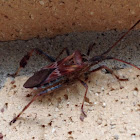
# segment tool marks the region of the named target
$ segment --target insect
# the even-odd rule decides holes
[[[68,49],[64,48],[60,53],[56,59],[55,59],[37,48],[33,49],[29,52],[22,58],[20,62],[20,66],[17,71],[13,74],[10,76],[16,77],[20,70],[26,66],[28,61],[34,52],[44,55],[48,59],[52,62],[51,64],[44,67],[40,70],[34,73],[34,75],[29,78],[22,87],[28,88],[32,88],[31,89],[35,87],[38,89],[42,89],[42,91],[36,94],[33,98],[23,109],[16,117],[11,120],[9,124],[15,123],[20,116],[31,104],[33,102],[40,96],[44,95],[66,86],[72,82],[72,81],[77,80],[84,86],[86,90],[84,96],[81,108],[81,114],[80,118],[83,122],[83,118],[87,116],[83,109],[84,105],[84,103],[87,93],[88,89],[88,85],[82,80],[79,78],[83,75],[87,76],[89,74],[93,72],[97,71],[101,69],[105,69],[115,76],[118,80],[123,81],[125,81],[129,79],[124,79],[118,78],[120,77],[113,73],[113,71],[106,66],[104,65],[92,70],[89,69],[102,61],[111,59],[125,63],[134,67],[140,70],[138,67],[132,64],[116,58],[107,55],[130,31],[138,24],[139,24],[140,20],[138,20],[127,32],[106,51],[100,55],[89,58],[89,59],[85,56],[81,54],[79,50],[77,50],[73,53],[70,56]],[[65,50],[68,56],[58,61],[59,56],[64,52]],[[87,51],[87,55],[89,55],[91,50],[91,45]]]

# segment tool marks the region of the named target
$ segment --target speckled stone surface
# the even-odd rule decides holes
[[[15,115],[19,113],[24,106],[31,100],[34,94],[32,90],[23,88],[23,84],[32,73],[49,63],[46,60],[40,56],[33,56],[25,69],[21,71],[19,75],[15,79],[14,85],[10,84],[12,79],[5,76],[9,73],[15,72],[22,57],[32,48],[37,47],[43,50],[52,56],[56,56],[63,48],[67,46],[71,53],[78,48],[82,53],[86,52],[88,45],[93,42],[96,44],[92,51],[91,56],[99,54],[103,52],[117,40],[121,36],[122,32],[110,31],[108,32],[97,32],[75,33],[61,36],[51,39],[44,38],[42,39],[35,39],[24,41],[17,40],[19,41],[4,42],[0,43],[0,78],[1,82],[0,97],[0,135],[5,140],[15,140],[19,139],[26,140],[32,140],[30,139],[41,140],[83,140],[117,140],[140,139],[140,84],[140,71],[134,68],[131,68],[122,63],[118,63],[114,61],[109,61],[101,63],[100,65],[105,64],[110,68],[116,69],[117,68],[126,68],[121,70],[114,70],[115,74],[129,78],[129,81],[119,83],[116,79],[109,74],[107,74],[103,71],[99,71],[90,75],[87,83],[89,87],[88,94],[87,96],[90,102],[85,102],[85,112],[88,114],[83,123],[80,120],[80,107],[82,102],[85,89],[79,82],[75,81],[72,85],[37,100],[27,109],[17,122],[11,126],[9,126],[9,122]],[[140,67],[140,31],[133,31],[115,47],[109,55],[119,58],[132,63]],[[31,93],[30,97],[26,96]]]

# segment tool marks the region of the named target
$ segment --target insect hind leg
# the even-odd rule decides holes
[[[26,66],[28,61],[33,54],[33,52],[37,52],[35,53],[45,56],[49,61],[53,62],[57,61],[52,57],[48,55],[48,54],[37,48],[32,49],[30,52],[29,52],[21,59],[19,68],[17,70],[14,74],[8,74],[8,76],[12,76],[13,77],[17,76],[17,75],[20,71],[20,70]]]
[[[89,72],[92,73],[90,72],[95,72],[101,69],[105,69],[106,70],[111,74],[114,76],[116,76],[114,77],[120,81],[128,81],[128,79],[126,78],[121,78],[112,71],[114,70],[112,70],[106,66],[104,65],[103,65]]]
[[[41,96],[38,94],[37,95],[33,97],[33,98],[23,109],[12,121],[11,120],[9,124],[12,125],[13,122],[14,124],[21,115],[31,104],[32,103],[37,99],[37,97]]]
[[[81,109],[81,113],[82,113],[80,117],[80,120],[83,121],[85,117],[87,117],[86,113],[85,113],[83,108],[84,106],[84,104],[86,97],[88,89],[88,85],[83,81],[80,79],[78,79],[80,82],[86,89],[82,103]]]
[[[22,110],[13,120],[11,120],[9,124],[11,125],[17,121],[17,120],[26,109],[35,101],[38,97],[43,95],[47,93],[49,93],[56,89],[60,88],[62,85],[60,84],[61,85],[57,85],[54,87],[49,88],[43,91],[42,91],[33,97],[33,98]]]

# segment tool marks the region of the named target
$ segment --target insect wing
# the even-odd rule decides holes
[[[34,75],[27,80],[23,86],[23,87],[27,88],[31,88],[40,86],[40,85],[48,76],[49,75],[51,74],[54,69],[43,69],[39,71],[34,73]]]
[[[77,72],[77,71],[82,69],[85,65],[67,65],[69,66],[65,66],[59,67],[53,70],[49,75],[44,81],[43,84],[45,84],[55,80],[62,77],[65,77],[75,72]]]

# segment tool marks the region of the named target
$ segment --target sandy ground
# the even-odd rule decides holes
[[[111,68],[124,68],[126,69],[114,70],[115,73],[121,77],[127,78],[130,80],[120,83],[110,74],[108,74],[103,71],[99,71],[90,75],[87,83],[89,87],[88,94],[89,101],[85,103],[85,112],[88,114],[83,123],[80,120],[80,109],[84,94],[85,89],[78,81],[74,81],[72,85],[48,95],[41,97],[30,106],[24,113],[16,123],[11,126],[8,124],[14,116],[19,113],[22,109],[32,98],[34,94],[32,90],[23,88],[23,84],[32,73],[36,70],[47,64],[48,64],[44,59],[36,56],[33,56],[27,67],[15,78],[15,83],[11,84],[12,79],[6,76],[8,73],[12,73],[16,70],[21,59],[32,47],[39,47],[53,56],[56,56],[61,49],[68,46],[71,52],[77,48],[84,52],[86,51],[87,47],[91,42],[95,42],[96,44],[92,54],[93,55],[103,52],[108,47],[122,34],[115,31],[109,31],[111,32],[97,33],[91,33],[91,32],[80,34],[76,33],[57,37],[53,39],[36,39],[25,41],[16,41],[0,43],[0,50],[1,54],[0,65],[1,69],[0,70],[1,85],[0,96],[0,139],[9,140],[16,140],[20,139],[25,140],[29,140],[33,139],[38,140],[130,140],[136,140],[140,139],[140,75],[140,71],[134,68],[129,68],[123,64],[112,62],[102,62]],[[130,62],[140,67],[140,35],[139,31],[133,31],[122,41],[120,45],[116,46],[116,49],[110,54],[116,57]]]

